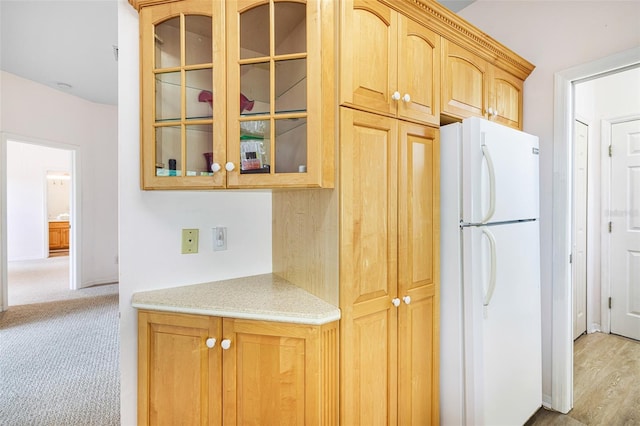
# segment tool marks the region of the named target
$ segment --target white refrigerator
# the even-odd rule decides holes
[[[477,426],[523,425],[542,405],[539,210],[539,149],[537,137],[479,118],[469,118],[462,122],[441,127],[441,317],[440,332],[441,344],[440,395],[441,425],[446,426],[470,425]]]

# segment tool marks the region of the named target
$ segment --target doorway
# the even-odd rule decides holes
[[[15,304],[9,299],[11,283],[9,265],[19,271],[19,277],[26,276],[25,272],[35,272],[40,271],[44,274],[51,273],[51,278],[57,278],[58,285],[69,290],[77,290],[78,274],[78,234],[76,225],[81,219],[77,201],[79,192],[77,163],[78,147],[71,145],[16,136],[2,135],[2,170],[0,179],[2,195],[1,211],[2,215],[2,245],[1,268],[2,288],[0,294],[2,311]],[[50,223],[59,225],[65,222],[67,226],[65,238],[68,234],[68,256],[50,260]],[[48,210],[57,203],[47,197],[48,181],[55,180],[59,184],[63,182],[68,192],[68,199],[50,211]],[[24,286],[24,281],[18,281],[14,274],[15,283],[20,282],[21,287],[11,288],[11,293],[21,294],[17,300],[24,300],[25,293],[37,291],[33,286]],[[67,278],[60,277],[61,267]],[[49,260],[56,265],[48,265]]]
[[[640,48],[636,48],[555,74],[554,140],[553,215],[553,239],[552,300],[552,325],[553,329],[551,345],[552,349],[551,357],[552,383],[551,408],[566,414],[573,406],[573,309],[572,266],[571,261],[574,225],[572,215],[573,208],[572,204],[573,184],[572,174],[574,145],[573,140],[573,128],[576,116],[574,100],[576,82],[640,66]],[[600,315],[604,322],[607,316],[599,305]]]

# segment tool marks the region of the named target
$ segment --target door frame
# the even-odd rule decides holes
[[[49,148],[62,149],[70,151],[71,159],[71,181],[70,214],[73,224],[70,230],[69,269],[69,277],[70,289],[75,290],[79,288],[79,277],[81,277],[81,252],[78,248],[81,240],[82,218],[80,197],[81,191],[80,164],[81,156],[80,147],[76,145],[39,139],[0,131],[0,313],[8,308],[8,265],[7,216],[7,146],[8,141],[35,145]]]
[[[603,155],[601,161],[602,210],[610,213],[606,215],[602,213],[601,220],[601,311],[601,330],[606,333],[611,333],[611,311],[608,305],[608,299],[611,295],[611,269],[610,265],[611,241],[611,235],[608,231],[608,224],[610,220],[611,204],[611,174],[612,158],[607,155]],[[640,115],[633,115],[611,118],[606,118],[601,120],[601,139],[602,143],[601,148],[603,152],[608,149],[612,142],[611,133],[613,125],[630,121],[640,120]]]
[[[551,379],[552,383],[551,408],[567,414],[573,406],[573,318],[572,309],[573,295],[569,257],[571,249],[572,220],[571,216],[572,208],[570,199],[572,192],[573,125],[575,113],[573,104],[574,82],[609,72],[640,64],[640,46],[622,52],[556,73],[554,77],[553,193],[552,226],[552,307],[551,364]]]

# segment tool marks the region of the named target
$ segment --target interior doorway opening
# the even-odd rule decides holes
[[[78,288],[78,224],[81,220],[78,199],[79,190],[77,164],[78,148],[67,144],[3,135],[2,194],[2,252],[0,257],[2,285],[1,293],[2,311],[12,305],[42,301],[46,294],[52,294],[50,284],[59,289],[74,290]],[[9,265],[14,273],[9,274]],[[38,288],[37,280],[43,284]],[[33,283],[29,277],[34,277]]]
[[[552,326],[554,331],[551,338],[551,362],[552,390],[550,408],[566,414],[573,406],[573,314],[572,249],[574,228],[572,212],[573,177],[572,179],[574,143],[573,130],[576,114],[574,101],[575,91],[575,83],[640,66],[640,48],[635,48],[602,59],[557,73],[555,77],[553,193],[553,225],[552,310]],[[602,297],[600,309],[605,302]],[[607,317],[601,314],[601,319]]]

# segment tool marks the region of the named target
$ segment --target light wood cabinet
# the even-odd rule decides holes
[[[522,124],[523,81],[509,73],[490,63],[468,50],[461,47],[443,38],[441,45],[442,53],[442,113],[455,118],[463,118],[471,116],[483,117],[521,130]]]
[[[333,115],[323,108],[334,103],[331,91],[322,88],[332,86],[333,74],[322,73],[321,50],[330,55],[333,48],[331,34],[323,38],[323,27],[332,28],[333,8],[321,8],[321,2],[316,0],[283,2],[258,0],[238,2],[183,0],[170,2],[145,2],[140,5],[142,188],[147,189],[189,189],[267,187],[333,187],[334,178]]]
[[[380,2],[360,0],[342,1],[341,30],[340,104],[343,105],[428,124],[438,125],[440,121],[440,36],[431,30]]]
[[[139,356],[138,361],[138,425],[154,424],[264,424],[266,419],[276,419],[281,424],[337,424],[337,322],[318,326],[212,317],[208,316],[140,311],[138,315]]]
[[[49,250],[64,250],[69,248],[69,243],[70,223],[67,221],[58,221],[54,222],[48,222]]]
[[[341,424],[438,424],[438,343],[439,215],[439,152],[438,131],[432,128],[400,121],[383,116],[341,108],[340,157],[341,178],[340,189],[340,203],[342,211],[340,238],[340,307],[342,312],[341,329]]]

